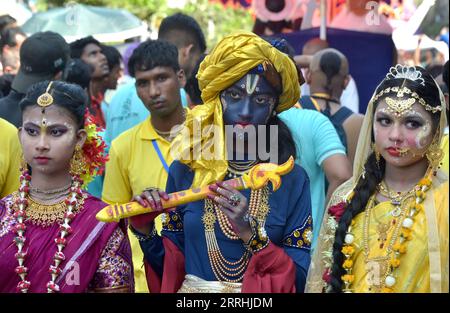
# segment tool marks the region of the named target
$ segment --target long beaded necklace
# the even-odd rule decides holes
[[[235,240],[241,239],[233,230],[231,223],[225,214],[221,210],[221,209],[210,200],[206,198],[205,202],[204,213],[202,219],[204,224],[208,255],[213,273],[219,281],[226,283],[234,283],[241,282],[250,258],[250,252],[246,250],[240,259],[234,262],[228,261],[223,255],[220,250],[214,230],[216,221],[217,221],[221,230],[228,239]],[[267,185],[263,188],[258,190],[252,190],[249,203],[249,216],[258,220],[260,225],[264,226],[267,215],[270,210],[268,200],[269,191]]]
[[[72,176],[72,184],[69,197],[65,201],[67,210],[64,216],[64,221],[60,224],[59,235],[54,240],[57,247],[57,250],[53,258],[54,263],[50,265],[48,270],[51,277],[46,286],[48,294],[61,291],[57,283],[56,285],[56,280],[62,271],[59,265],[66,259],[63,250],[67,243],[66,237],[73,231],[69,224],[75,216],[75,212],[83,203],[83,194],[81,189],[82,181],[78,176]],[[27,293],[32,283],[26,280],[28,272],[28,268],[24,266],[25,259],[27,252],[23,250],[26,240],[24,235],[26,228],[25,221],[27,217],[28,195],[30,191],[30,183],[31,177],[26,169],[20,177],[19,196],[15,203],[15,211],[14,216],[16,219],[14,230],[16,234],[14,241],[17,247],[18,251],[15,255],[19,265],[15,269],[15,271],[21,279],[17,286],[18,292]]]
[[[379,288],[381,292],[394,292],[393,288],[396,282],[396,270],[401,265],[400,256],[406,254],[406,242],[412,239],[412,228],[414,224],[414,218],[419,212],[424,210],[423,203],[425,197],[425,193],[430,189],[432,182],[430,178],[432,176],[428,171],[425,176],[411,191],[407,192],[402,201],[398,204],[398,198],[391,199],[391,203],[396,206],[401,206],[401,212],[399,215],[399,221],[394,232],[387,250],[386,264],[385,266],[386,270],[380,283],[381,287]],[[354,236],[352,232],[352,228],[355,223],[353,219],[344,239],[345,244],[341,250],[345,258],[342,266],[347,273],[341,277],[344,283],[344,292],[348,293],[352,292],[351,285],[354,280],[354,274],[352,273],[354,261],[351,259],[355,251],[354,240]],[[370,209],[373,205],[375,194],[369,201],[365,214],[363,234],[363,242],[366,259],[369,254],[368,231],[369,227]],[[414,196],[415,201],[406,201]]]

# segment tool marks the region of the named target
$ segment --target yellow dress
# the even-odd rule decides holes
[[[449,135],[447,134],[443,136],[441,142],[441,149],[443,150],[444,154],[444,156],[442,162],[442,169],[447,175],[448,177],[449,171]]]
[[[400,266],[392,272],[397,280],[393,288],[395,293],[416,293],[449,292],[448,277],[449,245],[448,186],[448,180],[443,180],[427,192],[426,196],[433,200],[433,204],[425,201],[423,205],[434,205],[435,216],[429,216],[427,209],[421,211],[415,215],[412,230],[412,239],[406,242],[406,253],[400,256]],[[391,213],[395,207],[389,202],[382,202],[375,205],[372,209],[364,211],[354,218],[355,223],[352,228],[354,239],[355,252],[352,257],[353,263],[352,273],[355,279],[351,285],[352,292],[361,293],[371,293],[381,292],[386,271],[386,264],[387,249],[395,232],[396,225],[400,230],[402,221],[400,217],[395,218]],[[335,227],[334,218],[327,214],[319,238],[320,243],[313,256],[306,289],[307,292],[322,292],[327,285],[322,279],[322,274],[330,266]],[[330,204],[334,205],[342,201],[350,189],[348,184],[337,190],[338,196],[335,195]],[[435,233],[439,239],[436,246],[436,240],[430,248],[429,237],[431,232]],[[366,225],[369,232],[363,231]],[[433,275],[429,275],[432,268]]]

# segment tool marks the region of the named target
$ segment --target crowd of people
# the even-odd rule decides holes
[[[375,87],[365,113],[360,113],[357,87],[349,71],[351,60],[318,37],[306,42],[299,56],[286,40],[238,30],[219,41],[215,47],[207,47],[202,29],[192,17],[179,12],[162,20],[157,39],[132,44],[124,54],[90,36],[68,43],[57,32],[39,32],[28,37],[7,17],[1,17],[0,143],[0,292],[184,292],[266,293],[309,292],[448,292],[448,61],[439,72],[397,63]],[[247,174],[260,163],[285,164],[291,158],[296,161],[291,171],[282,177],[281,187],[268,184],[261,188],[238,190],[225,182]],[[109,204],[124,204],[134,201],[152,212],[109,223],[97,221],[96,214]],[[208,186],[208,197],[171,208],[162,208],[171,193]]]

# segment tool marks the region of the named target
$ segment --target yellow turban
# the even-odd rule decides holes
[[[204,104],[197,106],[186,115],[185,130],[190,130],[190,140],[187,140],[186,133],[182,133],[173,140],[172,148],[180,153],[189,153],[189,159],[179,159],[182,163],[187,164],[195,173],[192,188],[200,187],[224,178],[228,168],[222,109],[220,98],[220,92],[231,86],[248,72],[260,64],[267,62],[272,64],[281,77],[282,85],[282,91],[279,97],[279,103],[275,109],[279,113],[292,107],[300,98],[299,80],[296,67],[292,60],[286,55],[258,36],[250,32],[238,32],[223,38],[201,64],[197,76]],[[195,123],[201,124],[202,129],[209,125],[214,125],[217,131],[214,132],[214,140],[215,144],[212,149],[211,145],[213,137],[212,133],[195,136]],[[196,158],[194,151],[205,150],[210,149],[214,154],[214,159]]]

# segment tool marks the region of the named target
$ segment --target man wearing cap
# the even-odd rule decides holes
[[[59,80],[62,76],[63,71],[70,57],[70,50],[69,46],[61,35],[48,31],[35,33],[24,41],[20,50],[20,54],[21,64],[18,73],[12,83],[12,89],[7,97],[0,99],[0,117],[8,121],[17,127],[21,126],[22,122],[22,115],[19,107],[19,103],[25,95],[28,88],[35,83],[46,80]]]

